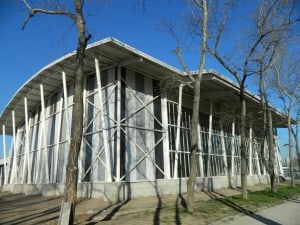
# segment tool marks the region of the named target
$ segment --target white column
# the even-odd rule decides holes
[[[43,85],[41,84],[40,83],[40,88],[41,106],[41,116],[42,134],[42,147],[41,151],[43,150],[44,152],[44,158],[43,156],[44,165],[47,168],[40,168],[46,170],[46,182],[50,183],[49,182],[49,170],[48,157],[47,140],[47,133],[45,117],[46,112],[45,109],[44,93],[43,89]],[[42,155],[43,155],[43,152],[41,152],[41,156]],[[42,160],[41,158],[40,160]]]
[[[17,182],[17,154],[16,137],[15,120],[15,113],[13,109],[12,114],[12,118],[13,134],[13,159],[12,174],[10,183],[16,184]]]
[[[232,125],[232,131],[231,146],[231,176],[234,176],[235,174],[235,163],[234,159],[235,155],[234,157],[235,151],[235,118],[233,118]]]
[[[54,177],[53,175],[55,183],[57,180],[58,163],[59,159],[60,140],[60,139],[62,128],[62,119],[63,101],[62,93],[61,95],[59,107],[58,118],[58,126],[56,132],[57,134],[55,144],[56,142],[55,155],[55,159]]]
[[[252,145],[253,141],[252,143],[253,139],[252,141],[253,137],[252,128],[252,123],[250,120],[249,136],[249,174],[250,176],[253,175],[253,171],[252,158],[252,154],[253,150]]]
[[[202,145],[201,130],[200,125],[199,123],[197,127],[198,131],[198,143],[199,157],[199,161],[200,173],[200,177],[204,177],[203,162],[203,152]]]
[[[116,161],[116,182],[120,182],[120,178],[121,178],[120,172],[121,168],[120,169],[121,164],[120,160],[121,154],[121,122],[120,124],[121,118],[121,77],[121,67],[119,64],[117,67],[117,96],[116,111],[117,130],[116,135],[117,133],[116,152],[116,157],[115,155]]]
[[[78,182],[80,182],[81,183],[85,173],[85,161],[84,159],[86,155],[86,153],[85,149],[86,149],[84,140],[87,128],[86,121],[87,121],[86,117],[87,101],[87,89],[86,91],[87,80],[88,79],[84,78],[83,85],[83,137],[81,145],[82,149],[79,153],[78,174]],[[68,145],[69,147],[69,144]]]
[[[213,104],[211,100],[210,102],[210,106],[209,123],[209,129],[208,133],[209,131],[208,140],[208,152],[207,169],[207,177],[210,178],[211,176],[211,159],[212,143],[212,126],[213,114],[212,116],[213,112]]]
[[[258,173],[257,175],[261,175],[260,161],[259,158],[257,151],[257,148],[254,153],[255,154],[255,158],[257,167]]]
[[[25,179],[26,171],[27,173],[27,183],[31,184],[31,172],[30,153],[30,149],[29,151],[30,146],[29,144],[30,126],[29,122],[28,113],[27,99],[25,96],[24,100],[24,104],[25,120],[25,148],[24,159],[23,168],[22,183],[26,182]]]
[[[278,142],[278,137],[276,136],[274,136],[276,148],[275,147],[276,151],[276,155],[279,173],[279,175],[283,176],[283,170],[281,161],[281,157],[279,153]]]
[[[177,115],[176,132],[175,149],[176,150],[175,154],[174,171],[174,178],[178,178],[178,168],[177,170],[178,164],[178,156],[180,140],[180,125],[181,121],[182,107],[182,93],[183,85],[181,84],[180,83],[179,88],[178,100]]]
[[[220,130],[221,142],[221,146],[223,158],[224,168],[221,169],[225,170],[224,173],[226,177],[228,174],[228,170],[227,157],[225,143],[224,131],[223,126],[223,121],[221,117],[220,120]]]
[[[164,171],[165,177],[166,179],[170,179],[171,175],[170,165],[169,146],[169,140],[168,121],[168,116],[167,101],[167,97],[166,90],[162,90],[161,95],[161,103],[162,121],[163,128],[165,136],[165,137],[163,141],[163,148],[164,166]]]
[[[2,129],[3,133],[2,132],[3,138],[3,146],[4,162],[4,184],[7,184],[7,177],[8,179],[7,172],[7,161],[6,156],[7,158],[6,151],[6,134],[5,125],[2,125]]]
[[[66,138],[67,136],[69,141],[70,138],[70,122],[68,110],[68,99],[67,88],[66,77],[65,72],[62,72],[63,89],[64,106],[66,123]]]
[[[108,140],[108,135],[106,121],[104,116],[104,112],[103,103],[104,103],[102,93],[102,87],[100,73],[99,62],[95,57],[96,80],[97,79],[98,92],[100,104],[100,116],[103,136],[104,146],[106,161],[106,170],[107,181],[110,182],[112,181],[111,167],[111,163]]]

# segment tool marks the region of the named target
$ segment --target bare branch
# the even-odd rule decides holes
[[[25,27],[29,21],[35,14],[40,13],[51,15],[63,15],[68,17],[75,21],[76,20],[76,16],[74,14],[67,11],[63,10],[59,8],[58,10],[49,10],[37,8],[32,8],[26,0],[22,0],[24,4],[28,9],[29,10],[29,14],[24,21],[23,25],[22,25],[21,29],[24,30]]]

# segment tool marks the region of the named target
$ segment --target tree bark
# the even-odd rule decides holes
[[[187,205],[188,209],[190,212],[194,212],[194,197],[196,174],[196,154],[198,147],[198,134],[197,129],[199,121],[199,117],[200,95],[200,91],[201,77],[198,77],[194,83],[194,92],[193,107],[193,111],[191,125],[191,140],[190,161],[190,174],[187,183]]]
[[[269,126],[268,132],[269,130],[269,161],[268,172],[270,176],[271,187],[271,191],[274,193],[277,192],[276,183],[275,164],[275,157],[274,140],[273,127],[272,116],[270,108],[267,103],[268,118]]]
[[[290,110],[288,110],[288,130],[289,146],[288,144],[289,148],[289,156],[290,162],[290,166],[289,170],[290,168],[291,182],[291,186],[294,187],[295,187],[294,171],[293,168],[293,162],[292,145],[292,134],[291,119]]]
[[[66,184],[64,196],[65,198],[65,202],[69,202],[71,204],[71,208],[70,219],[69,224],[73,224],[74,220],[77,195],[78,171],[78,158],[81,146],[83,130],[83,87],[84,65],[85,50],[90,37],[88,34],[86,37],[86,31],[85,22],[82,11],[83,5],[81,0],[74,0],[74,4],[76,13],[76,20],[75,20],[77,29],[78,39],[76,55],[76,66],[74,72],[74,96],[73,100],[74,106],[73,113],[74,129],[72,133],[67,165],[66,172]]]

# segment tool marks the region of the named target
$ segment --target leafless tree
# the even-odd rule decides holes
[[[270,76],[272,72],[272,67],[281,56],[283,51],[286,47],[287,40],[292,26],[290,20],[292,12],[293,6],[292,4],[285,4],[284,2],[267,1],[259,7],[255,20],[257,36],[274,30],[273,34],[263,39],[259,45],[258,51],[254,59],[257,65],[257,73],[259,76],[259,91],[263,113],[263,119],[262,136],[263,142],[261,146],[261,155],[263,163],[270,177],[271,191],[276,192],[275,152],[273,126],[272,110],[269,102],[269,98],[267,92],[272,85],[270,85]],[[271,4],[275,9],[275,10],[265,6],[265,4]],[[268,149],[268,160],[266,160],[266,154],[265,149]]]
[[[274,71],[276,78],[275,83],[276,87],[279,97],[282,101],[284,110],[287,116],[288,137],[289,141],[288,145],[290,162],[291,186],[295,186],[293,163],[293,140],[292,142],[293,134],[292,120],[293,110],[295,109],[295,105],[297,99],[300,95],[300,77],[299,70],[300,72],[299,64],[299,59],[295,61],[289,57],[281,56],[281,60],[274,65]]]
[[[193,84],[194,95],[193,98],[193,107],[191,123],[191,138],[190,161],[190,174],[187,183],[187,207],[190,212],[194,212],[194,197],[196,177],[196,154],[198,147],[198,132],[197,130],[199,122],[200,93],[200,89],[201,81],[205,64],[206,57],[207,51],[207,27],[208,13],[207,4],[206,0],[198,1],[200,0],[194,0],[189,3],[195,6],[195,13],[202,18],[200,22],[201,31],[199,31],[202,35],[200,47],[201,51],[200,50],[199,64],[197,74],[193,75],[183,59],[180,46],[177,47],[176,52],[181,65],[184,70],[189,77]]]
[[[24,21],[22,29],[24,29],[28,22],[37,14],[59,15],[67,17],[75,23],[77,30],[77,40],[76,61],[74,71],[74,116],[73,114],[74,122],[74,128],[71,139],[69,151],[68,160],[66,171],[66,182],[64,195],[65,199],[65,202],[69,202],[71,205],[70,219],[69,224],[73,224],[75,213],[75,208],[77,196],[78,165],[78,158],[81,145],[83,126],[83,99],[82,94],[83,88],[84,62],[86,46],[91,36],[87,31],[83,12],[84,0],[74,0],[72,9],[67,9],[63,1],[49,1],[42,7],[46,8],[36,8],[31,6],[27,0],[22,0],[29,12],[28,16]]]
[[[209,51],[216,59],[228,72],[234,76],[239,86],[239,95],[241,112],[240,117],[240,131],[241,139],[240,137],[241,160],[241,190],[243,198],[247,198],[247,162],[248,154],[247,156],[245,130],[247,125],[246,122],[246,102],[245,95],[246,81],[252,76],[257,73],[257,55],[259,54],[263,55],[263,53],[266,49],[262,48],[263,44],[269,41],[272,37],[277,35],[283,31],[290,22],[289,20],[273,19],[271,24],[269,18],[273,16],[279,18],[281,9],[285,9],[290,3],[290,1],[272,0],[259,1],[259,5],[254,1],[242,3],[245,4],[251,4],[248,6],[255,6],[254,23],[253,22],[252,14],[244,15],[246,17],[246,23],[249,27],[248,31],[244,36],[242,31],[239,31],[239,35],[234,35],[235,42],[239,43],[242,42],[242,48],[243,52],[239,51],[236,48],[235,54],[237,54],[239,61],[233,62],[231,56],[221,50],[220,46],[224,37],[227,28],[226,25],[228,21],[228,17],[233,15],[233,12],[229,13],[224,13],[220,19],[216,19],[215,30],[215,35],[214,37],[208,46]],[[256,29],[259,29],[258,33]]]
[[[200,87],[206,59],[207,50],[206,46],[207,40],[207,29],[208,11],[207,4],[206,0],[187,0],[186,3],[190,7],[191,11],[188,16],[195,16],[199,18],[197,32],[201,34],[201,40],[198,46],[200,48],[199,63],[197,70],[197,72],[192,72],[185,62],[184,57],[182,53],[183,46],[182,42],[182,38],[176,33],[175,29],[177,25],[176,24],[163,21],[160,25],[170,34],[176,39],[177,45],[175,52],[183,70],[187,74],[188,78],[184,79],[175,75],[166,78],[161,84],[164,88],[168,88],[181,85],[187,85],[193,89],[192,117],[191,120],[191,132],[190,141],[191,145],[190,150],[190,170],[189,177],[187,183],[187,199],[186,204],[189,212],[194,212],[194,197],[196,178],[196,155],[198,148],[198,135],[199,113],[201,93]]]
[[[300,171],[300,151],[299,134],[299,122],[298,122],[300,119],[300,114],[299,101],[299,97],[297,100],[297,108],[298,108],[295,119],[296,119],[297,122],[296,123],[293,129],[292,128],[292,133],[295,143],[295,145],[297,157],[298,171]]]

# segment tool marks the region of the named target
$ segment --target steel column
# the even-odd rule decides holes
[[[178,164],[178,155],[179,151],[180,137],[180,125],[181,121],[182,107],[182,96],[183,84],[180,84],[179,87],[178,101],[177,114],[176,132],[175,150],[176,150],[175,154],[174,171],[174,178],[178,178],[178,168],[177,170]]]
[[[7,184],[7,177],[8,179],[7,172],[7,164],[6,160],[7,162],[6,149],[6,134],[5,125],[2,125],[2,129],[3,133],[2,132],[3,142],[3,146],[4,162],[4,184]]]
[[[99,61],[95,58],[95,62],[96,76],[97,81],[98,91],[100,106],[99,105],[100,111],[100,117],[102,129],[103,136],[104,146],[106,161],[106,166],[107,172],[105,173],[107,177],[107,181],[110,182],[112,181],[111,166],[110,154],[109,150],[108,137],[109,139],[107,132],[107,126],[104,115],[103,101],[102,90],[101,78],[99,65]]]
[[[209,129],[208,133],[209,131],[208,140],[208,152],[207,169],[207,177],[210,178],[211,176],[211,159],[212,143],[212,125],[213,115],[212,117],[213,109],[213,104],[211,100],[210,102],[210,106],[209,123]]]
[[[47,139],[47,133],[45,117],[46,117],[44,94],[43,86],[44,85],[40,84],[40,88],[41,106],[41,116],[42,134],[42,143],[41,156],[42,154],[42,148],[44,151],[44,157],[43,157],[46,169],[46,180],[49,184],[49,171],[48,156]],[[44,169],[43,167],[42,169]]]

